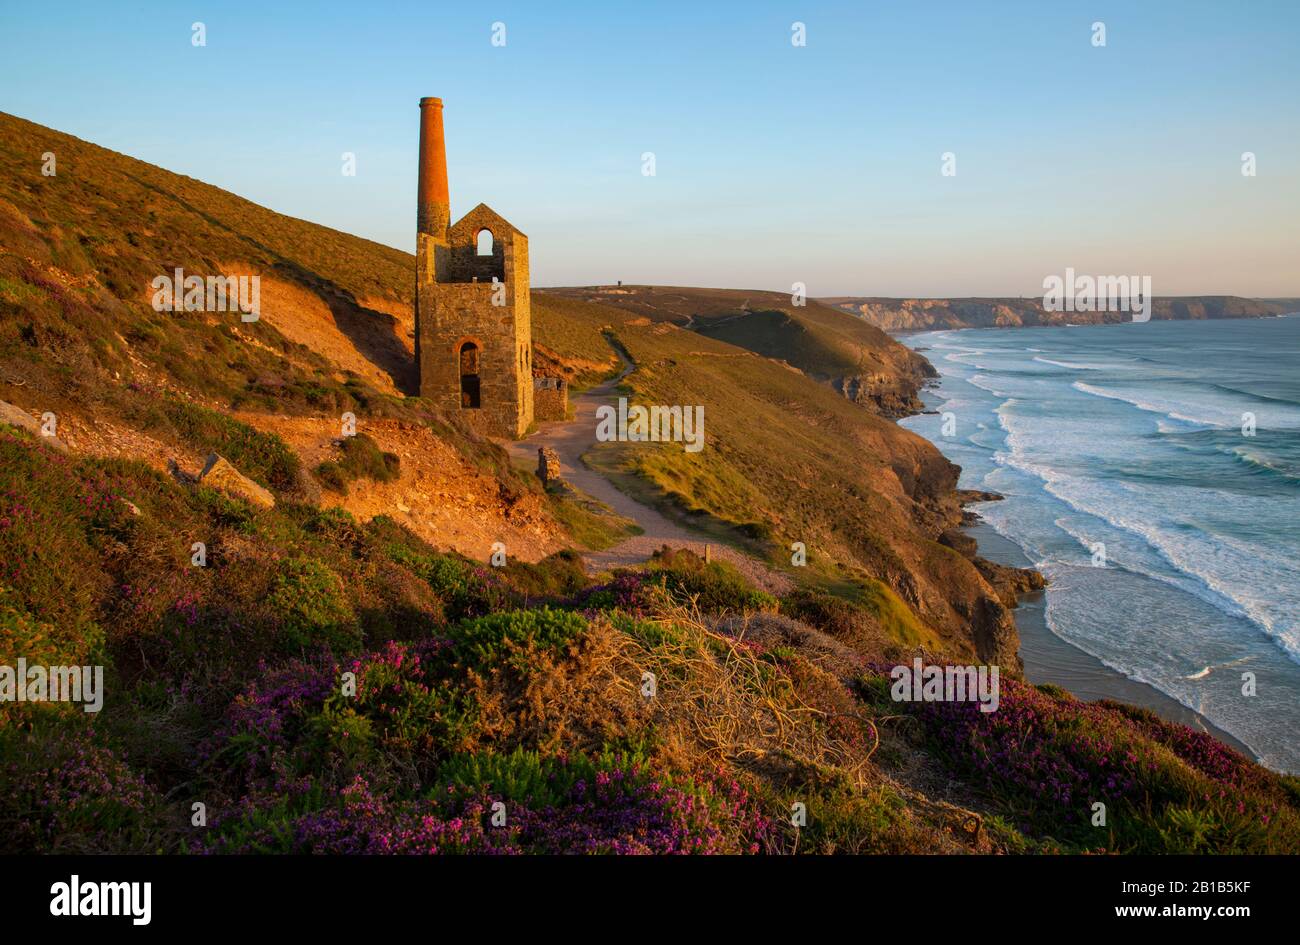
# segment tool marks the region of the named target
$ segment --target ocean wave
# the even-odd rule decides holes
[[[1035,356],[1031,360],[1037,362],[1074,370],[1106,370],[1111,365],[1096,365],[1059,361],[1048,358]]]
[[[1106,566],[1113,567],[1160,582],[1192,595],[1230,617],[1247,620],[1256,625],[1268,635],[1274,637],[1272,622],[1265,617],[1257,620],[1247,605],[1222,589],[1217,580],[1208,579],[1192,570],[1187,569],[1172,556],[1168,545],[1117,513],[1108,514],[1086,504],[1073,502],[1057,483],[1055,487],[1049,486],[1046,490],[1076,511],[1097,519],[1114,529],[1136,537],[1153,553],[1176,571],[1176,575],[1166,574],[1122,555],[1116,556],[1116,548],[1113,540],[1107,549]],[[1097,539],[1073,527],[1065,519],[1057,519],[1055,525],[1071,537],[1090,555]],[[1289,651],[1285,640],[1280,640]]]
[[[1010,467],[1040,480],[1044,491],[1075,511],[1091,517],[1118,531],[1138,538],[1146,548],[1176,573],[1171,575],[1131,557],[1108,555],[1108,562],[1130,572],[1163,582],[1193,595],[1229,616],[1248,621],[1276,643],[1294,661],[1300,664],[1300,630],[1280,624],[1276,616],[1261,606],[1251,595],[1257,589],[1240,579],[1243,567],[1234,568],[1231,578],[1219,574],[1202,558],[1195,558],[1195,543],[1182,536],[1171,535],[1135,517],[1105,498],[1089,494],[1089,482],[1046,464],[1032,461],[1026,454],[1028,432],[1015,426],[1014,402],[1013,398],[994,411],[1006,433],[1006,449],[993,454],[995,464]],[[1238,557],[1249,558],[1252,549],[1239,549],[1229,539],[1206,535],[1205,539],[1235,552]],[[1058,522],[1058,526],[1091,553],[1091,540]]]
[[[1222,451],[1253,471],[1289,482],[1300,483],[1300,467],[1286,463],[1260,455],[1243,446],[1234,446]]]
[[[1144,411],[1163,415],[1169,419],[1191,424],[1210,426],[1232,426],[1240,420],[1229,421],[1221,417],[1215,419],[1183,413],[1166,403],[1160,403],[1088,384],[1077,380],[1070,385],[1074,389],[1092,396],[1124,402]]]
[[[986,375],[980,374],[976,374],[969,377],[965,378],[966,382],[997,397],[1011,397],[1010,393],[997,389],[987,383],[992,379]]]
[[[1051,563],[1045,550],[1032,541],[1005,516],[1000,501],[989,503],[979,503],[980,507],[979,513],[982,521],[989,526],[998,534],[1018,547],[1035,568],[1046,573],[1045,569]],[[982,484],[986,487],[992,487],[987,474]]]
[[[1088,637],[1073,633],[1058,619],[1058,609],[1049,593],[1048,603],[1044,611],[1044,619],[1050,632],[1058,638],[1067,642],[1096,659],[1108,668],[1132,680],[1148,685],[1181,702],[1184,697],[1161,686],[1138,666],[1129,663],[1120,658],[1119,654],[1100,646]],[[1056,575],[1048,575],[1053,581],[1057,580]]]
[[[1044,603],[1049,630],[1128,678],[1153,686],[1241,739],[1295,767],[1297,755],[1289,735],[1300,727],[1300,706],[1291,699],[1300,678],[1300,544],[1289,525],[1300,518],[1300,386],[1288,369],[1287,350],[1273,335],[1238,337],[1252,322],[1227,341],[1131,338],[1099,329],[1081,343],[1034,350],[1012,332],[979,338],[984,357],[972,357],[988,367],[934,360],[947,377],[978,387],[979,395],[964,389],[989,427],[966,439],[937,443],[964,467],[963,482],[1004,493],[1008,499],[980,510],[986,525],[1018,546],[1052,582]],[[1236,699],[1236,674],[1246,668],[1268,673],[1275,686],[1263,698],[1277,700],[1271,722]],[[1088,561],[1093,542],[1105,541],[1109,568],[1093,569]],[[1240,436],[1246,412],[1255,415],[1259,439]],[[1188,326],[1209,334],[1219,325]],[[1113,335],[1116,344],[1092,344]]]
[[[1218,383],[1210,383],[1210,386],[1234,396],[1256,402],[1270,405],[1275,404],[1293,408],[1300,407],[1300,403],[1294,400],[1262,394]],[[1204,383],[1198,381],[1195,383]]]
[[[1251,584],[1244,576],[1250,573],[1247,564],[1232,568],[1229,575],[1218,573],[1194,544],[1179,536],[1168,534],[1144,522],[1133,520],[1113,511],[1108,515],[1102,510],[1081,510],[1100,518],[1117,528],[1141,538],[1159,557],[1177,572],[1177,579],[1139,566],[1138,573],[1162,581],[1194,595],[1227,615],[1246,620],[1270,639],[1294,662],[1300,664],[1300,639],[1294,626],[1281,625],[1277,616],[1261,605],[1257,597],[1270,598],[1265,589]],[[1217,541],[1216,536],[1205,535],[1207,541]]]

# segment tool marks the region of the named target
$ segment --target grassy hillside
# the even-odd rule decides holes
[[[604,334],[604,330],[611,325],[611,312],[604,307],[547,292],[533,291],[531,308],[535,355],[535,363],[549,374],[558,374],[568,377],[573,388],[581,389],[607,377],[618,370],[620,363]]]
[[[885,416],[902,416],[922,408],[916,395],[924,379],[934,374],[928,362],[871,325],[810,299],[803,305],[794,304],[790,295],[761,291],[642,286],[547,289],[546,294],[601,303],[656,322],[668,322],[770,358],[785,361],[815,379],[829,384],[849,398]]]
[[[274,314],[254,324],[204,313],[158,313],[151,306],[151,280],[178,267],[197,275],[261,273],[294,284],[318,296],[338,319],[361,318],[394,326],[393,318],[363,306],[361,299],[399,300],[410,275],[407,254],[263,209],[226,192],[7,115],[0,115],[0,247],[0,311],[4,312],[0,340],[5,390],[24,385],[61,397],[89,399],[110,394],[105,388],[164,384],[212,400],[276,410],[353,409],[382,400],[371,384],[337,371],[334,364],[274,329]],[[38,156],[49,151],[57,156],[57,175],[43,177]]]
[[[106,669],[104,708],[95,715],[67,703],[5,703],[0,709],[0,827],[5,852],[463,853],[468,852],[1295,852],[1300,849],[1300,789],[1195,732],[1119,705],[1082,705],[1059,691],[1004,682],[999,712],[985,715],[973,704],[896,703],[883,668],[905,654],[873,628],[862,605],[799,593],[779,603],[747,586],[735,572],[684,553],[663,556],[647,567],[591,580],[568,554],[497,570],[437,551],[387,517],[361,523],[345,513],[290,503],[262,511],[205,489],[191,490],[137,462],[68,458],[26,434],[0,431],[0,664],[100,664]],[[208,566],[192,565],[189,542],[198,535],[209,545]],[[1108,828],[1090,827],[1088,816],[1098,798],[1109,806]],[[804,825],[790,822],[796,803],[807,809]]]
[[[412,257],[399,251],[267,210],[215,188],[10,116],[0,115],[0,397],[38,416],[53,412],[62,435],[80,450],[140,459],[161,470],[173,462],[195,475],[211,450],[224,454],[245,474],[287,500],[324,500],[369,515],[385,510],[361,491],[330,488],[344,454],[336,444],[344,412],[355,414],[360,431],[384,438],[380,449],[405,456],[399,480],[382,492],[390,512],[403,504],[422,535],[485,556],[492,541],[506,539],[515,553],[536,557],[562,546],[574,530],[616,534],[561,497],[544,495],[533,477],[519,475],[501,449],[405,393],[413,366],[410,308]],[[262,318],[251,323],[230,312],[157,312],[150,281],[179,267],[192,275],[257,274],[262,280]],[[447,494],[462,500],[463,513],[435,513]],[[54,152],[57,175],[42,176],[39,155]]]
[[[796,356],[845,366],[874,349],[886,364],[893,349],[815,311],[723,341],[735,298],[719,300],[713,337],[625,308],[542,292],[535,300],[536,359],[585,384],[618,370],[622,350],[637,364],[625,390],[638,401],[706,405],[706,452],[612,444],[590,456],[630,491],[778,563],[802,540],[811,554],[796,589],[779,599],[755,589],[731,566],[666,549],[643,566],[590,576],[573,544],[615,541],[627,527],[513,470],[503,449],[402,391],[410,364],[410,256],[254,206],[223,192],[6,115],[0,119],[0,400],[55,417],[69,452],[27,432],[0,424],[0,666],[102,666],[103,711],[62,703],[0,701],[0,852],[326,853],[595,852],[1300,852],[1296,780],[1273,775],[1199,734],[1119,705],[1086,705],[1015,680],[1015,636],[1006,611],[973,563],[940,541],[956,517],[955,470],[929,445],[792,366],[753,350],[792,332],[813,338]],[[888,667],[918,655],[937,663],[976,656],[1005,662],[1001,710],[991,717],[972,705],[898,704],[888,696]],[[149,304],[149,279],[180,265],[192,273],[260,273],[266,290],[263,319],[247,324],[228,313],[157,313]],[[219,451],[277,500],[265,508],[193,481],[207,452]],[[1112,810],[1108,829],[1087,825],[1088,805],[1102,798]],[[508,564],[488,566],[486,546],[506,535]],[[339,441],[341,412],[356,413],[360,437]],[[36,155],[56,153],[59,175],[43,178]],[[806,825],[791,823],[793,805],[807,808]]]
[[[678,444],[603,443],[586,455],[589,464],[606,472],[626,491],[678,515],[688,522],[789,568],[792,542],[801,542],[807,547],[809,567],[789,570],[805,584],[877,601],[882,620],[887,611],[906,614],[898,642],[925,643],[1015,666],[1016,635],[1009,613],[970,561],[937,540],[960,516],[954,491],[958,471],[927,441],[865,410],[790,367],[664,321],[650,322],[634,313],[586,302],[585,324],[624,349],[637,368],[623,383],[633,403],[704,406],[706,439],[703,451],[689,454]],[[563,339],[548,336],[542,327],[538,340],[562,349]]]

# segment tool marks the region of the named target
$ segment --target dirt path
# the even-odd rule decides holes
[[[553,448],[559,455],[565,481],[641,526],[644,532],[603,551],[584,553],[588,568],[591,572],[644,563],[653,552],[667,544],[675,548],[688,548],[703,557],[706,543],[696,534],[668,519],[657,510],[630,497],[583,463],[580,456],[596,443],[596,410],[599,405],[617,402],[616,384],[634,368],[624,357],[624,371],[616,378],[574,397],[575,420],[571,421],[551,421],[540,424],[537,432],[522,440],[503,443],[511,456],[536,468],[538,448],[545,446]],[[759,560],[725,545],[708,542],[713,556],[731,563],[752,581],[769,592],[784,593],[794,586],[790,578]]]

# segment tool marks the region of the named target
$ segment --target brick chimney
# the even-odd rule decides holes
[[[443,104],[441,98],[428,97],[420,99],[420,140],[417,205],[417,232],[427,234],[440,241],[445,241],[450,220],[446,159],[442,112]]]

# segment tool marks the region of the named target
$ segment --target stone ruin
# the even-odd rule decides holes
[[[534,411],[534,419],[538,421],[563,421],[567,419],[568,397],[567,381],[560,377],[535,377],[533,381],[534,387],[533,401]]]
[[[442,99],[427,97],[420,100],[420,130],[417,191],[416,297],[415,302],[416,369],[420,395],[450,413],[459,413],[472,427],[489,436],[516,438],[526,434],[535,419],[528,241],[526,235],[485,204],[479,204],[457,222],[451,223]],[[541,378],[559,385],[541,388],[545,402],[540,419],[565,419],[567,384],[560,378]]]
[[[538,462],[537,475],[545,488],[553,483],[563,484],[559,454],[551,447],[540,447],[538,451]]]

